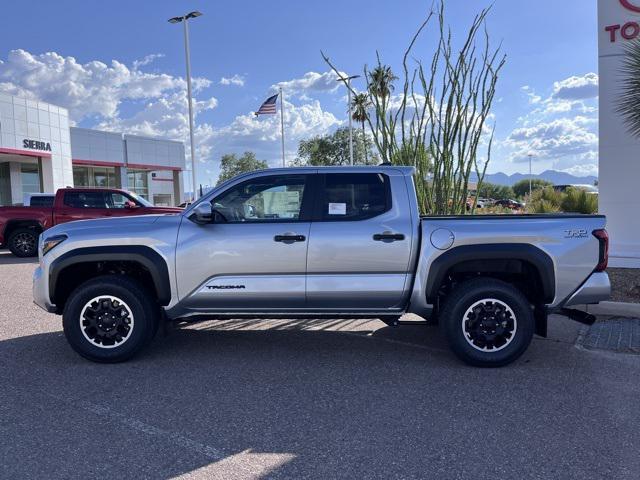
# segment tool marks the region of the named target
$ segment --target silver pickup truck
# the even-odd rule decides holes
[[[603,215],[534,215],[419,217],[412,167],[381,166],[273,169],[237,176],[216,188],[180,214],[89,220],[63,224],[43,232],[39,244],[39,266],[33,276],[34,301],[49,312],[62,314],[65,335],[72,347],[82,356],[101,363],[128,360],[151,340],[162,321],[188,321],[250,317],[376,317],[390,325],[402,325],[401,316],[408,312],[440,325],[453,351],[464,361],[477,366],[502,366],[515,360],[526,350],[534,334],[546,336],[548,315],[555,311],[587,324],[593,318],[569,307],[608,299],[611,287],[606,273],[608,242]]]

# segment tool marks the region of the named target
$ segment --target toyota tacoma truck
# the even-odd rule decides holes
[[[528,348],[534,334],[546,336],[548,315],[554,311],[587,324],[594,318],[568,307],[605,301],[611,292],[607,274],[608,242],[603,215],[533,215],[420,217],[414,185],[414,171],[411,167],[381,166],[272,169],[241,175],[220,185],[178,215],[153,215],[83,221],[59,225],[42,233],[39,244],[39,266],[33,275],[34,302],[49,312],[61,315],[64,333],[74,351],[96,362],[118,362],[130,358],[150,342],[161,322],[247,318],[357,317],[378,318],[390,325],[403,325],[402,314],[411,313],[440,325],[453,352],[466,362],[478,366],[503,366],[515,360]]]
[[[44,231],[55,225],[75,220],[117,216],[125,216],[182,212],[180,208],[162,207],[155,207],[145,199],[131,192],[115,189],[66,188],[57,190],[52,204],[47,204],[32,202],[31,206],[18,206],[0,207],[0,245],[8,248],[15,255],[19,257],[31,257],[37,255],[38,236]]]

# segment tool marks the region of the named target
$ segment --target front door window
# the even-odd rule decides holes
[[[294,222],[301,219],[305,189],[305,175],[283,175],[279,176],[269,176],[253,179],[233,187],[212,201],[213,208],[223,215],[228,222]]]

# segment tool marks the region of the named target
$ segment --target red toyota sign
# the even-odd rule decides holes
[[[640,23],[633,21],[628,21],[625,23],[619,23],[605,26],[604,30],[609,34],[609,39],[611,43],[615,43],[621,38],[624,40],[633,40],[640,37]],[[640,13],[640,0],[619,0],[620,4],[626,9],[635,13]]]
[[[640,6],[636,5],[631,1],[633,0],[620,0],[620,2],[624,8],[625,8],[634,12],[640,13]]]

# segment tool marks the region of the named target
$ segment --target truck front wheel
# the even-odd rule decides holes
[[[500,367],[513,362],[525,352],[531,342],[535,328],[535,322],[532,309],[526,297],[517,289],[508,283],[492,278],[477,278],[463,283],[456,287],[446,299],[439,317],[441,327],[454,353],[465,362],[471,365],[485,367]]]
[[[32,257],[38,255],[38,236],[39,234],[36,230],[27,228],[18,228],[11,233],[8,239],[7,244],[10,251],[17,257]]]
[[[156,307],[150,294],[135,281],[122,275],[109,275],[95,278],[84,283],[74,290],[67,300],[63,314],[63,327],[66,338],[73,349],[82,356],[95,362],[110,363],[125,361],[140,351],[152,338],[156,330],[156,325],[159,320]]]

